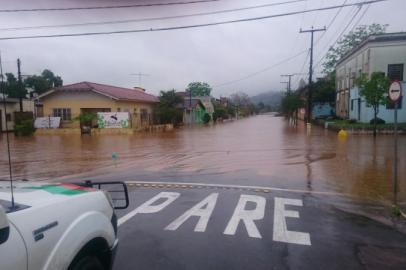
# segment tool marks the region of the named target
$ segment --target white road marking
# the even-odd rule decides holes
[[[160,211],[171,203],[175,200],[180,196],[180,193],[174,192],[161,192],[135,209],[125,215],[118,220],[118,226],[120,226],[139,213],[155,213]],[[156,202],[161,199],[166,199],[165,201],[157,205],[152,205]]]
[[[230,235],[235,235],[238,226],[241,220],[244,223],[247,230],[249,236],[255,238],[262,238],[253,220],[259,220],[263,219],[265,210],[265,205],[266,201],[264,197],[252,195],[246,195],[242,194],[237,205],[233,214],[223,234]],[[248,202],[252,202],[256,204],[255,209],[251,210],[245,210],[246,205]]]
[[[299,218],[299,212],[285,209],[285,205],[303,206],[302,200],[275,197],[274,219],[273,232],[273,240],[278,242],[282,242],[295,244],[306,245],[311,245],[310,237],[309,233],[298,232],[294,231],[287,230],[286,217]]]
[[[332,192],[308,190],[292,189],[280,188],[261,186],[250,186],[240,185],[218,184],[197,183],[188,182],[168,182],[146,181],[124,181],[128,184],[167,184],[172,185],[176,188],[178,186],[182,185],[186,185],[198,187],[209,187],[228,188],[232,188],[246,190],[246,189],[255,190],[255,189],[259,190],[266,189],[270,191],[281,191],[295,193],[306,193],[311,194],[328,195],[339,196],[354,197],[353,195],[344,193]]]
[[[218,193],[213,193],[187,211],[182,215],[166,227],[165,230],[176,230],[188,219],[193,216],[198,216],[199,220],[194,229],[195,232],[205,232],[208,222],[213,211],[218,197]]]

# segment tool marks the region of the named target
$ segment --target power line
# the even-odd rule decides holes
[[[339,8],[334,16],[329,23],[326,31],[322,32],[320,36],[315,43],[315,47],[317,45],[327,32],[333,24],[341,12],[343,8],[342,6],[341,8]],[[310,54],[310,51],[309,51],[300,70],[300,73],[302,73],[307,62],[307,60]],[[295,79],[295,84],[297,84],[300,80],[300,78],[298,76],[296,80]],[[342,4],[343,5],[345,5],[346,4],[348,0],[344,0]]]
[[[220,87],[238,82],[255,76],[262,73],[270,70],[285,63],[289,62],[289,61],[294,59],[306,52],[308,51],[307,49],[303,51],[302,51],[297,54],[290,57],[284,59],[274,64],[256,72],[254,72],[248,75],[241,78],[223,83],[215,85],[214,87]]]
[[[141,4],[119,5],[98,6],[76,7],[66,7],[46,8],[42,8],[20,9],[0,9],[0,13],[5,13],[26,12],[32,12],[55,11],[63,11],[86,10],[93,10],[110,9],[133,8],[145,7],[164,6],[181,5],[201,3],[212,2],[216,2],[221,0],[197,0],[193,1],[187,1],[173,2],[159,3]]]
[[[232,9],[218,10],[219,11],[207,12],[195,13],[182,15],[168,16],[160,17],[156,17],[137,19],[118,20],[110,21],[92,22],[68,24],[50,25],[29,26],[23,27],[16,27],[0,28],[0,31],[15,31],[24,30],[43,29],[50,28],[73,27],[78,27],[96,25],[102,25],[121,24],[137,22],[153,21],[186,18],[192,17],[212,15],[228,13],[241,11],[261,8],[275,6],[284,5],[306,1],[308,0],[294,0],[288,1],[275,3],[252,6]]]
[[[145,29],[124,30],[120,30],[100,32],[71,33],[63,34],[37,35],[16,36],[12,37],[1,37],[0,40],[7,40],[28,39],[47,38],[64,37],[87,36],[102,35],[121,34],[130,33],[153,32],[175,30],[196,28],[236,23],[240,22],[244,22],[261,20],[279,17],[289,16],[299,14],[306,13],[329,10],[336,9],[341,7],[358,6],[386,1],[389,0],[372,0],[361,3],[340,5],[325,7],[299,11],[256,17],[247,18],[208,23],[189,25],[170,27],[153,28]]]
[[[359,7],[355,14],[354,14],[349,22],[345,27],[337,38],[332,44],[330,47],[334,46],[341,38],[344,34],[348,28],[352,23],[361,10],[362,6],[359,6]],[[327,55],[327,53],[316,63],[315,68],[318,67],[321,62]]]

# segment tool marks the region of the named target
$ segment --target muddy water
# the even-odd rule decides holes
[[[184,128],[173,132],[132,135],[81,136],[75,135],[53,136],[35,136],[28,138],[11,138],[13,173],[17,178],[36,179],[80,179],[84,178],[118,180],[176,180],[234,184],[259,185],[307,190],[328,191],[347,193],[363,198],[378,200],[390,200],[392,195],[392,178],[393,144],[392,135],[380,136],[375,140],[370,136],[353,135],[344,140],[337,138],[336,133],[314,126],[309,135],[302,123],[297,127],[290,126],[284,119],[268,115],[264,115],[208,127]],[[406,200],[406,136],[400,136],[399,147],[399,165],[400,197],[402,201]],[[0,178],[7,178],[8,169],[4,134],[0,141]],[[117,153],[117,161],[112,160],[112,152]]]

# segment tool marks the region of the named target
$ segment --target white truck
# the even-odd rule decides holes
[[[13,183],[14,205],[12,205],[10,183],[0,182],[0,270],[107,270],[112,268],[114,257],[118,242],[117,235],[117,218],[114,212],[114,208],[126,208],[128,204],[128,194],[126,185],[120,182],[95,184],[88,181],[85,185],[66,184],[20,183]],[[115,193],[110,193],[124,195],[124,201],[123,206],[114,206],[110,194],[102,188],[107,185],[115,187]]]

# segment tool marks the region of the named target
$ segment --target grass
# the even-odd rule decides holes
[[[348,129],[363,129],[372,130],[374,126],[373,124],[365,123],[354,122],[350,120],[320,120],[320,123],[324,125],[325,122],[329,122],[329,126],[334,126],[339,128]],[[377,126],[377,130],[390,130],[394,129],[394,124],[378,124]],[[398,129],[401,130],[406,130],[406,123],[398,123]]]

